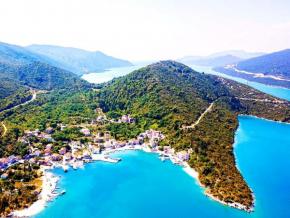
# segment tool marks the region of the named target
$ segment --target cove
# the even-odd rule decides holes
[[[66,189],[67,193],[50,203],[46,209],[35,216],[40,218],[57,217],[177,217],[195,217],[204,218],[208,217],[221,218],[229,217],[246,218],[256,218],[289,217],[290,189],[289,185],[290,151],[290,125],[265,120],[247,116],[239,116],[240,125],[236,133],[234,148],[238,167],[247,182],[254,192],[256,199],[255,212],[249,213],[225,206],[208,198],[203,194],[204,189],[200,187],[195,179],[190,176],[178,165],[174,165],[168,160],[164,162],[157,158],[158,154],[147,153],[140,151],[115,152],[110,156],[123,158],[121,162],[114,164],[99,162],[85,165],[85,169],[75,171],[71,168],[67,174],[60,169],[54,169],[54,174],[62,176],[58,184],[62,189]]]

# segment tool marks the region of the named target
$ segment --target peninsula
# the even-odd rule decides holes
[[[0,129],[3,133],[0,139],[2,179],[0,185],[6,191],[1,194],[2,214],[8,214],[13,211],[28,207],[39,198],[49,199],[46,194],[53,195],[55,190],[46,190],[46,182],[42,183],[48,174],[43,171],[49,167],[62,167],[66,171],[68,166],[75,168],[82,167],[85,162],[98,161],[118,162],[107,156],[109,152],[127,149],[141,149],[148,152],[158,152],[162,158],[170,158],[174,164],[182,164],[190,174],[196,176],[199,181],[206,189],[206,195],[224,204],[248,211],[253,211],[254,202],[253,193],[236,167],[233,149],[234,133],[238,125],[237,115],[246,114],[281,122],[290,122],[289,102],[263,93],[247,86],[233,81],[215,76],[199,73],[184,65],[173,61],[162,61],[135,71],[126,76],[92,87],[80,79],[74,78],[79,85],[69,87],[66,83],[62,86],[58,79],[54,81],[58,86],[53,90],[49,83],[44,87],[51,92],[38,91],[37,98],[27,104],[4,111],[0,115],[0,119],[5,128]],[[16,198],[27,199],[19,203]],[[35,79],[34,86],[39,85]],[[50,74],[42,73],[45,77]],[[47,179],[51,180],[51,174]]]

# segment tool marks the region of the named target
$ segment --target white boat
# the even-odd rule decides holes
[[[61,191],[61,195],[65,194],[66,192],[67,191],[63,190]]]

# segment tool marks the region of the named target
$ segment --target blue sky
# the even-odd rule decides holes
[[[219,0],[128,0],[4,0],[0,0],[0,41],[18,45],[41,44],[48,44],[75,47],[93,51],[98,50],[113,56],[130,60],[176,59],[186,55],[207,55],[214,52],[232,49],[241,49],[252,52],[272,52],[290,48],[290,1],[274,0]]]

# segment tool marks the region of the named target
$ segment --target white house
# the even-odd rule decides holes
[[[189,159],[189,154],[185,151],[181,151],[177,153],[178,158],[179,158],[183,161],[185,161]]]

